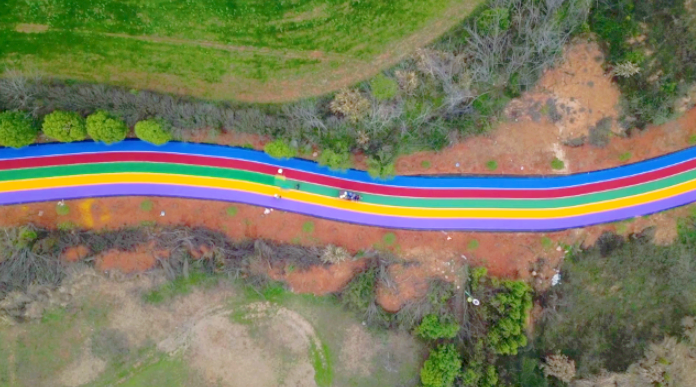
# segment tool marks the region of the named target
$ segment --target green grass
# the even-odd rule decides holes
[[[486,165],[487,169],[491,171],[495,171],[498,167],[497,161],[493,160],[491,160],[486,163]]]
[[[387,233],[383,236],[382,240],[385,245],[390,246],[394,244],[395,244],[396,240],[397,239],[395,234],[393,233]]]
[[[150,291],[143,296],[144,300],[149,303],[156,304],[160,304],[179,296],[188,294],[192,292],[195,286],[203,285],[211,282],[216,279],[200,272],[194,271],[190,273],[188,279],[182,276],[178,277],[172,281],[164,284],[156,289]]]
[[[473,239],[468,242],[467,247],[468,250],[472,251],[476,250],[479,246],[479,241],[475,239]]]
[[[231,207],[227,207],[226,212],[227,215],[231,217],[235,217],[238,212],[238,208],[235,206],[229,206]]]
[[[431,162],[427,160],[423,160],[421,163],[421,167],[426,169],[431,167]]]
[[[315,226],[314,222],[310,221],[306,221],[308,222],[304,222],[302,226],[302,231],[307,234],[310,234],[314,232]]]
[[[57,228],[60,230],[67,231],[75,229],[77,226],[74,222],[68,221],[62,221],[64,222],[60,222],[57,224]]]
[[[445,18],[456,0],[405,0],[397,1],[367,0],[346,2],[342,0],[300,0],[288,1],[242,0],[230,1],[222,0],[175,2],[158,0],[132,1],[104,0],[97,3],[87,0],[70,0],[43,2],[27,2],[23,0],[9,0],[4,3],[0,17],[0,67],[34,68],[59,77],[121,84],[136,88],[154,88],[169,91],[182,86],[197,96],[227,99],[234,98],[239,91],[255,92],[249,82],[265,82],[301,75],[312,79],[319,72],[332,70],[332,63],[339,63],[338,67],[364,63],[374,60],[394,44],[438,19]],[[16,32],[16,24],[35,24],[49,26],[49,30],[41,33]],[[318,50],[324,54],[321,60],[309,54]],[[471,0],[470,11],[481,1]],[[205,88],[212,84],[225,85],[217,88]],[[467,10],[457,12],[465,18]]]
[[[329,387],[332,385],[333,377],[333,373],[332,362],[330,352],[326,344],[322,344],[320,348],[312,341],[310,349],[310,355],[315,373],[315,381],[318,387]]]
[[[140,203],[140,209],[143,211],[149,212],[150,211],[153,209],[153,202],[150,200],[145,200]]]
[[[624,162],[626,162],[630,160],[632,156],[632,153],[630,152],[626,152],[619,155],[619,161]]]
[[[549,249],[553,248],[553,240],[545,236],[541,238],[541,244],[544,249]]]
[[[68,205],[59,203],[59,204],[56,205],[56,213],[60,216],[66,216],[70,213],[70,209]]]
[[[696,134],[694,134],[689,136],[688,141],[689,144],[692,145],[696,144]]]

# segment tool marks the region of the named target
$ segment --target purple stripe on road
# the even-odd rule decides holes
[[[154,184],[106,184],[89,186],[53,188],[0,193],[0,205],[5,205],[68,199],[79,199],[93,197],[128,196],[158,196],[235,202],[271,208],[334,220],[372,226],[402,229],[435,230],[490,231],[548,231],[582,227],[626,219],[649,214],[696,202],[696,190],[676,196],[637,206],[594,214],[558,219],[471,219],[411,218],[371,214],[367,214],[284,199],[277,199],[263,195],[235,190]]]

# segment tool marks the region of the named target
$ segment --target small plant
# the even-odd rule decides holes
[[[86,124],[87,133],[93,140],[103,142],[107,144],[112,144],[124,140],[127,134],[128,129],[124,122],[119,119],[115,118],[105,111],[100,110],[87,117]]]
[[[231,217],[235,217],[238,212],[238,208],[235,206],[229,206],[231,207],[227,207],[226,212],[227,215]]]
[[[140,203],[140,209],[147,212],[151,211],[153,208],[153,202],[149,200],[145,200]]]
[[[447,318],[439,316],[435,314],[429,314],[424,317],[420,325],[416,328],[415,333],[422,338],[431,340],[444,339],[442,338],[450,339],[455,337],[459,331],[460,327],[452,318]]]
[[[377,100],[382,101],[391,100],[397,95],[399,88],[398,82],[381,74],[379,74],[370,81],[370,87],[372,94]]]
[[[551,163],[551,165],[552,169],[557,170],[561,170],[565,168],[565,165],[563,161],[557,158],[554,158]]]
[[[65,216],[69,214],[70,213],[70,209],[68,205],[61,201],[56,206],[56,213],[60,216]]]
[[[42,130],[45,135],[61,142],[66,142],[81,141],[85,139],[87,135],[87,133],[84,119],[78,114],[74,112],[55,111],[45,116],[42,126]]]
[[[351,156],[349,152],[337,152],[330,149],[324,149],[319,156],[318,161],[320,165],[327,166],[329,169],[337,171],[344,171],[351,167]]]
[[[264,152],[271,157],[278,159],[284,159],[296,157],[297,151],[287,143],[281,139],[278,139],[267,143],[264,147]]]
[[[350,258],[350,254],[348,252],[345,248],[329,244],[331,245],[326,246],[322,254],[321,259],[323,263],[328,264],[335,264],[340,263]]]
[[[421,167],[425,169],[430,168],[431,166],[431,162],[427,160],[423,160],[421,163]]]
[[[497,161],[493,160],[491,160],[486,163],[486,165],[487,169],[491,171],[495,171],[498,167]]]
[[[632,156],[632,153],[630,152],[626,152],[619,155],[619,161],[622,162],[626,162],[630,160]]]
[[[469,241],[467,245],[467,249],[470,251],[472,251],[476,250],[479,246],[479,241],[475,239],[473,239]]]
[[[19,229],[19,233],[17,238],[14,244],[20,248],[25,248],[30,246],[37,240],[38,236],[37,232],[33,227],[29,226],[24,226]]]
[[[620,77],[627,78],[640,73],[641,70],[639,66],[629,61],[625,62],[619,63],[614,66],[612,70],[612,75]]]
[[[541,243],[543,248],[545,249],[549,249],[553,247],[553,241],[548,237],[545,236],[541,238]]]
[[[22,148],[35,142],[38,132],[31,118],[25,113],[17,111],[7,111],[0,114],[0,145],[7,147],[18,148]]]
[[[487,268],[480,266],[482,267],[476,267],[471,270],[470,275],[470,281],[472,290],[474,291],[478,290],[479,286],[486,280],[487,276]]]
[[[73,230],[77,228],[77,225],[74,223],[70,221],[65,221],[63,222],[59,222],[57,225],[57,229],[63,231],[69,231]]]
[[[314,222],[310,221],[308,221],[303,223],[302,230],[304,233],[309,234],[313,233],[315,228]]]
[[[696,144],[696,134],[692,134],[694,135],[690,135],[688,139],[688,143],[692,145],[695,144]]]
[[[147,119],[149,120],[140,121],[135,124],[134,130],[137,137],[144,141],[157,145],[163,145],[170,141],[172,138],[171,132],[165,127],[165,123],[163,120],[153,119]]]
[[[382,239],[385,244],[388,245],[393,245],[396,241],[396,235],[393,233],[386,233],[383,237]]]
[[[462,361],[456,347],[452,344],[441,345],[431,351],[429,356],[422,367],[420,375],[421,381],[424,387],[452,387],[455,379],[460,372],[462,365]]]

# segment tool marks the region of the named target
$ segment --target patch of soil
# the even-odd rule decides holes
[[[91,340],[87,340],[83,348],[83,352],[80,358],[75,362],[67,367],[59,376],[59,381],[63,386],[70,387],[76,387],[84,385],[96,379],[106,368],[107,362],[93,355],[91,351]]]
[[[273,279],[286,281],[293,292],[302,293],[311,293],[317,295],[321,295],[338,292],[351,280],[356,273],[365,267],[366,260],[350,260],[338,264],[313,266],[307,270],[294,270],[288,272],[287,267],[284,273],[273,272],[269,273]]]
[[[112,249],[100,254],[96,258],[96,266],[97,270],[102,271],[118,270],[123,273],[131,273],[144,271],[155,266],[157,261],[153,251],[146,248],[142,248],[134,252],[125,252],[120,250]]]
[[[91,252],[89,248],[85,246],[81,245],[80,246],[70,247],[65,249],[61,254],[60,259],[65,262],[74,262],[79,261],[89,256]]]
[[[48,25],[36,24],[30,24],[20,23],[15,26],[15,31],[23,33],[41,33],[47,31],[48,31],[49,27]]]

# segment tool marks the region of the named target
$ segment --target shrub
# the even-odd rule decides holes
[[[371,157],[367,159],[368,173],[372,178],[379,179],[387,179],[394,176],[395,172],[395,167],[394,162],[384,163],[379,160]]]
[[[436,315],[437,314],[429,314],[424,317],[420,325],[416,328],[415,333],[419,336],[426,339],[435,340],[444,338],[449,339],[456,337],[460,327],[452,318],[448,318]]]
[[[34,125],[32,119],[25,113],[17,111],[7,111],[0,114],[0,145],[7,147],[20,148],[32,144],[36,139],[38,131]]]
[[[342,115],[355,123],[366,116],[371,106],[370,101],[366,98],[357,90],[343,90],[335,95],[334,99],[330,104],[330,108],[333,113]]]
[[[100,110],[87,117],[86,124],[87,133],[93,140],[102,142],[109,144],[119,142],[125,139],[128,129],[124,122],[118,119],[113,117],[108,113],[106,111]]]
[[[318,159],[319,164],[328,167],[332,170],[340,171],[344,171],[351,166],[351,154],[348,152],[337,152],[330,149],[325,149],[327,150],[322,151]]]
[[[321,258],[322,262],[326,264],[335,264],[340,263],[350,258],[350,254],[348,252],[345,248],[333,245],[329,244],[331,245],[327,245],[322,253]]]
[[[498,167],[497,161],[493,160],[491,160],[486,163],[486,165],[487,169],[491,171],[495,171]]]
[[[45,135],[61,142],[67,142],[80,141],[85,139],[87,135],[84,119],[79,114],[74,112],[59,111],[55,111],[45,116],[42,126],[42,130]]]
[[[370,88],[375,99],[380,101],[391,100],[396,96],[399,89],[399,84],[394,80],[385,76],[384,74],[379,74],[370,81]]]
[[[375,294],[376,277],[377,271],[373,268],[371,268],[355,276],[342,292],[341,297],[342,302],[346,307],[359,313],[366,313],[371,304],[374,302]]]
[[[551,161],[551,165],[552,169],[557,170],[562,170],[565,166],[563,161],[557,158],[555,158]]]
[[[279,159],[293,158],[297,155],[297,151],[293,148],[286,142],[281,139],[278,139],[267,143],[264,147],[265,153],[274,158]]]
[[[420,376],[423,387],[448,387],[453,386],[455,379],[460,372],[462,364],[461,358],[456,348],[453,344],[439,345],[436,349],[431,350],[429,357],[425,362],[421,370]]]
[[[162,145],[170,141],[172,137],[170,132],[165,127],[165,123],[163,120],[155,119],[150,119],[148,120],[140,121],[135,124],[134,130],[137,137],[144,141],[157,145]]]
[[[558,354],[546,356],[545,362],[542,366],[544,373],[547,377],[552,376],[568,384],[574,378],[576,373],[575,362],[564,355]]]

